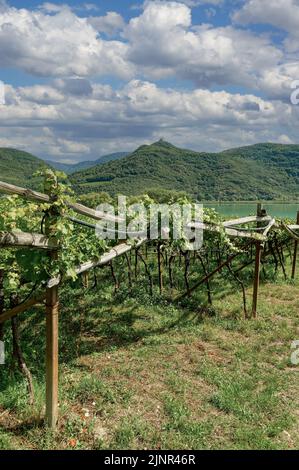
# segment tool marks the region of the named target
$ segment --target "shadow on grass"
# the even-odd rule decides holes
[[[186,299],[179,304],[173,304],[167,291],[165,297],[160,297],[155,290],[153,298],[146,293],[147,280],[145,279],[137,283],[132,292],[123,284],[119,292],[115,296],[110,280],[104,278],[102,284],[88,290],[82,290],[78,282],[64,287],[61,291],[61,303],[59,333],[59,360],[61,364],[79,367],[76,361],[79,357],[96,353],[103,353],[129,347],[140,342],[149,337],[163,335],[175,329],[187,327],[201,323],[205,317],[216,316],[214,309],[207,305],[207,294],[205,284],[190,298]],[[40,307],[20,316],[21,338],[23,353],[28,366],[37,382],[44,384],[45,378],[45,315],[44,308]],[[213,296],[215,300],[224,298],[235,291],[235,286],[222,276],[212,282]],[[7,427],[7,431],[20,435],[24,432],[43,425],[43,420],[37,418]],[[1,368],[0,373],[4,379],[0,378],[0,394],[10,393],[12,371],[9,363],[6,368]],[[6,326],[7,357],[11,356],[11,337],[9,325]],[[20,374],[13,374],[15,384],[21,383],[23,379]],[[13,399],[8,409],[14,409]],[[18,400],[18,392],[16,387],[15,400]]]

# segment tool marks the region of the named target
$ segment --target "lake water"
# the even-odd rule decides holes
[[[250,215],[256,215],[257,203],[253,202],[222,202],[224,203],[218,202],[210,203],[203,203],[204,207],[213,208],[220,214],[226,217],[244,217]],[[299,210],[299,202],[295,203],[275,203],[270,202],[268,203],[263,203],[263,208],[266,209],[268,214],[274,217],[281,218],[287,218],[291,219],[296,220],[296,215]]]

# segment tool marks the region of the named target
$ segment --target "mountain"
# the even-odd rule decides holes
[[[127,157],[100,165],[72,174],[70,180],[77,192],[84,193],[104,191],[112,195],[120,194],[129,195],[137,195],[153,189],[162,189],[184,191],[200,200],[292,200],[299,199],[299,145],[285,145],[268,143],[233,149],[218,153],[204,153],[178,148],[167,142],[161,140],[151,145],[143,145]]]
[[[46,163],[58,170],[63,172],[67,174],[71,174],[82,170],[87,169],[96,165],[106,163],[110,161],[117,160],[124,157],[128,155],[128,152],[119,152],[105,155],[94,161],[84,161],[74,164],[66,164],[54,161],[46,161]]]
[[[286,200],[299,200],[299,145],[260,144],[228,150],[218,153],[202,153],[180,148],[162,140],[151,145],[143,145],[131,154],[121,158],[122,153],[114,154],[99,159],[101,163],[80,171],[75,172],[68,177],[77,193],[107,192],[113,196],[117,194],[136,195],[152,191],[170,190],[183,191],[200,200]],[[21,186],[38,189],[41,183],[31,176],[40,168],[48,164],[44,161],[26,152],[7,148],[0,148],[0,180]],[[111,160],[105,163],[105,159]]]
[[[33,174],[39,169],[48,165],[42,160],[34,156],[29,153],[18,150],[7,148],[0,148],[0,180],[15,185],[37,189],[39,188],[40,182],[38,178],[33,178]]]

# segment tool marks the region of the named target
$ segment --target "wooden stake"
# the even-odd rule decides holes
[[[258,298],[260,279],[260,273],[261,259],[263,248],[262,244],[259,240],[258,242],[257,240],[256,245],[255,265],[254,276],[253,297],[252,308],[252,317],[255,318],[257,317]],[[261,217],[262,215],[262,205],[258,203],[257,208],[257,217]]]
[[[58,314],[59,310],[58,297],[58,287],[56,286],[46,290],[46,425],[52,429],[55,429],[58,418]]]
[[[295,239],[294,246],[293,262],[292,267],[292,279],[295,279],[296,273],[297,253],[298,255],[298,241],[296,240]],[[297,224],[299,224],[299,210],[297,213]]]
[[[58,294],[58,285],[46,288],[46,424],[50,429],[55,430],[58,419],[58,315],[59,311]],[[45,224],[46,235],[48,236],[50,241],[54,240],[56,246],[56,224],[60,215],[59,210],[55,207],[56,195],[49,192],[50,200],[53,204],[48,212]],[[49,254],[52,260],[54,261],[58,259],[58,252],[53,250]]]

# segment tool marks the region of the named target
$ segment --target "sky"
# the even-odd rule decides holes
[[[299,0],[106,0],[87,0],[42,2],[37,0],[0,0],[0,76],[5,100],[0,101],[0,146],[22,149],[42,158],[69,163],[96,159],[105,154],[121,151],[129,151],[162,138],[178,146],[201,151],[215,151],[262,142],[298,143],[299,105],[291,103],[292,85],[299,77]]]

